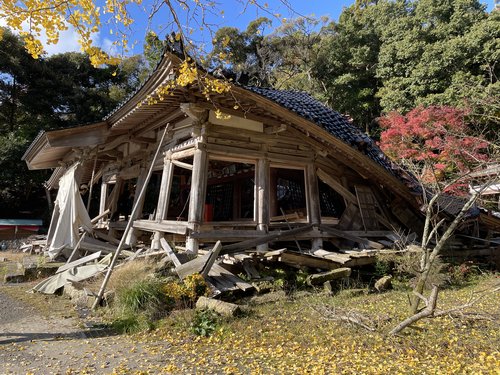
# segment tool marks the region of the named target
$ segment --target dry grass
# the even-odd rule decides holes
[[[114,269],[112,273],[106,289],[116,291],[128,287],[132,282],[146,279],[153,273],[155,268],[153,262],[146,260],[135,260],[135,261],[123,263]],[[100,289],[103,279],[103,274],[86,282],[86,286],[90,289],[96,292]]]

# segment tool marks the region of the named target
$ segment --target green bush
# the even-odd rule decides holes
[[[202,310],[196,310],[191,327],[192,332],[197,335],[207,337],[214,333],[218,326],[220,322],[220,318],[218,314],[212,310],[208,309]]]
[[[163,282],[160,280],[151,278],[149,279],[145,279],[134,282],[128,286],[117,291],[116,302],[115,308],[125,317],[136,314],[143,313],[151,319],[158,319],[165,315],[171,308],[171,304],[167,298],[163,290]]]

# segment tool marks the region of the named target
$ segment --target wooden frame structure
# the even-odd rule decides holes
[[[133,222],[127,243],[134,244],[140,236],[150,240],[152,249],[159,249],[162,238],[185,242],[188,250],[196,253],[201,243],[236,242],[267,236],[278,230],[311,227],[292,238],[297,242],[307,240],[313,250],[323,248],[325,240],[337,247],[374,247],[376,243],[365,237],[383,237],[398,228],[417,233],[421,225],[416,198],[411,189],[411,178],[390,165],[376,145],[343,117],[302,93],[245,87],[234,84],[229,92],[211,95],[209,102],[197,84],[176,89],[164,97],[158,97],[157,90],[170,81],[176,73],[181,59],[174,53],[167,51],[157,68],[138,91],[99,123],[74,128],[41,133],[33,142],[24,157],[30,169],[55,168],[53,176],[46,184],[48,188],[57,188],[58,179],[71,164],[79,163],[79,183],[100,184],[100,194],[97,187],[99,227],[108,229],[110,234],[116,236],[124,226],[123,222],[106,219],[105,211],[118,212],[125,185],[141,190],[155,150],[160,146],[163,157],[153,166],[154,176],[148,183],[146,198],[139,202],[138,214],[130,218]],[[158,146],[160,135],[168,125],[166,141]],[[258,249],[265,250],[269,244],[259,242]]]

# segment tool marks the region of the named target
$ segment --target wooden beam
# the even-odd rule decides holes
[[[329,226],[321,225],[319,230],[333,237],[337,237],[346,239],[355,242],[368,246],[375,249],[381,249],[385,247],[379,243],[362,238],[363,237],[354,236],[346,232]]]
[[[243,238],[249,239],[250,238],[259,238],[266,234],[267,232],[259,230],[213,230],[211,231],[206,231],[194,232],[189,235],[193,238],[206,240],[211,239],[219,239],[227,242],[236,240]]]
[[[167,216],[167,214],[172,186],[174,165],[168,157],[164,157],[164,162],[161,182],[160,185],[160,190],[157,205],[156,214],[155,218],[157,222],[164,220]],[[154,238],[151,245],[152,249],[159,249],[159,241],[162,236],[162,232],[158,231],[155,231]]]
[[[207,152],[203,143],[200,143],[194,154],[193,161],[193,166],[191,182],[190,202],[189,206],[188,221],[190,228],[195,232],[197,231],[203,220],[203,215],[206,193],[208,162]],[[187,240],[186,246],[190,252],[197,253],[198,249],[198,240],[189,237]]]
[[[346,200],[357,205],[357,197],[353,194],[340,183],[330,176],[324,171],[320,168],[318,168],[317,173],[318,177],[325,183],[342,196]]]
[[[164,238],[160,238],[160,242],[161,246],[165,251],[173,263],[175,267],[177,267],[181,266],[181,263],[166,240]]]
[[[257,227],[261,232],[267,233],[269,229],[270,217],[269,205],[270,203],[270,168],[269,161],[265,158],[259,158],[257,165],[257,176],[254,194],[256,199],[254,206],[256,211]],[[264,243],[259,246],[259,250],[267,250],[267,244]]]
[[[208,275],[210,271],[222,248],[222,245],[220,241],[217,241],[216,243],[209,253],[210,255],[201,272],[201,274],[205,279]]]
[[[56,274],[64,271],[90,262],[97,259],[101,256],[101,251],[97,252],[79,259],[69,263],[67,263],[57,269]]]
[[[309,221],[311,224],[318,225],[321,223],[321,217],[319,195],[318,179],[315,167],[312,163],[306,166],[306,182],[307,200]]]
[[[176,160],[172,160],[171,163],[181,168],[187,169],[189,170],[193,170],[193,165]]]
[[[144,231],[153,232],[157,231],[167,233],[171,233],[183,235],[187,235],[188,222],[181,222],[170,220],[163,220],[159,222],[147,220],[134,220],[133,227]]]
[[[93,224],[97,223],[99,221],[111,212],[109,211],[111,210],[107,209],[101,213],[97,216],[92,219],[91,222]]]
[[[282,230],[274,232],[256,239],[247,240],[233,244],[228,245],[224,247],[223,253],[230,253],[237,252],[243,250],[249,249],[262,244],[280,239],[281,240],[290,238],[303,232],[309,231],[313,227],[312,225],[308,225],[288,230]]]

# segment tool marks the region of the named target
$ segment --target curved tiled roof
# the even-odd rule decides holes
[[[248,86],[244,86],[245,89],[260,95],[292,111],[298,115],[314,123],[345,143],[363,153],[392,174],[400,178],[403,171],[395,167],[380,149],[373,140],[354,125],[344,116],[321,103],[306,92],[289,90],[280,90],[268,88]]]

